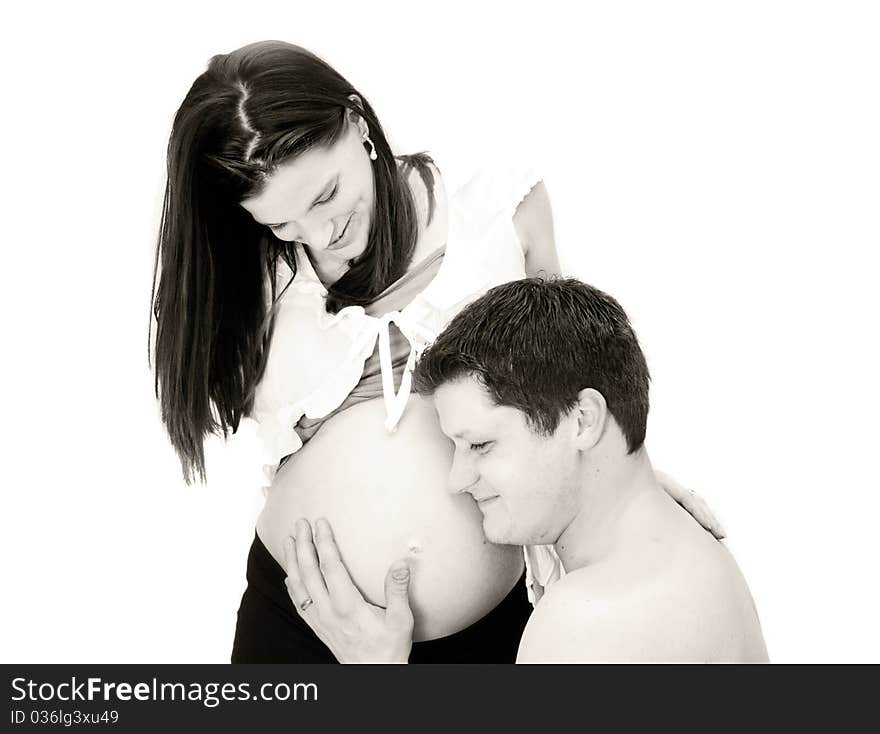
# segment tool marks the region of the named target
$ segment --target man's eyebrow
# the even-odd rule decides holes
[[[336,181],[339,175],[337,172],[329,179],[319,191],[308,208],[307,212],[311,210],[324,196],[327,192],[328,187]],[[278,227],[287,223],[285,221],[280,223],[267,223],[263,226],[272,227]]]
[[[472,438],[474,434],[468,429],[464,429],[460,431],[449,435],[451,438],[462,439],[468,440]]]

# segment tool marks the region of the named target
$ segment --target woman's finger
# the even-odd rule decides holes
[[[308,595],[319,608],[325,606],[328,602],[328,593],[321,570],[318,563],[316,550],[313,544],[311,527],[307,520],[301,518],[296,524],[295,548],[299,577],[304,585]]]
[[[354,602],[363,601],[363,597],[355,586],[340,556],[329,522],[325,519],[320,519],[315,522],[314,542],[318,555],[319,565],[331,599],[335,606],[341,611],[347,608]]]
[[[712,533],[719,540],[725,537],[725,532],[714,511],[702,497],[690,490],[686,501],[682,503],[685,508],[704,528]]]
[[[680,504],[685,504],[689,492],[680,484],[667,474],[659,471],[655,471],[655,476],[658,482],[663,488],[674,500]]]
[[[386,575],[385,584],[386,608],[385,618],[387,623],[393,625],[395,629],[406,632],[411,635],[414,622],[409,600],[410,570],[405,560],[400,560],[393,563]]]
[[[299,575],[299,570],[296,558],[296,549],[293,537],[287,537],[283,543],[285,567],[287,575],[285,582],[287,590],[292,602],[299,612],[305,611],[303,607],[308,608],[308,603],[309,595]]]
[[[724,539],[727,535],[722,523],[713,510],[707,506],[707,511],[709,515],[710,523],[707,527],[718,540]]]

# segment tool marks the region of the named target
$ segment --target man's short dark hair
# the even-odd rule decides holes
[[[497,286],[460,312],[421,357],[414,374],[416,391],[428,396],[443,384],[471,375],[480,381],[497,405],[514,407],[522,411],[534,431],[548,436],[556,430],[563,416],[576,405],[580,390],[592,387],[604,396],[608,410],[626,437],[629,454],[639,449],[644,442],[648,409],[649,372],[642,352],[626,314],[614,298],[576,279],[550,279],[530,278]]]

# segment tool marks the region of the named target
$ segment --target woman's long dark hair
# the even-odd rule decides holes
[[[404,175],[414,167],[428,186],[433,211],[432,179],[427,155],[407,156],[400,171],[382,129],[368,101],[329,65],[305,49],[281,42],[267,40],[212,58],[206,71],[196,79],[175,116],[167,154],[167,181],[153,277],[153,313],[156,319],[155,350],[155,387],[164,424],[181,461],[185,480],[205,479],[204,440],[209,433],[232,434],[253,408],[254,390],[262,374],[272,332],[272,305],[276,298],[276,266],[279,256],[296,272],[292,246],[275,238],[240,206],[240,201],[259,194],[268,177],[283,163],[314,147],[333,145],[344,133],[349,109],[365,119],[379,158],[373,164],[376,196],[367,247],[341,278],[328,289],[327,308],[331,313],[351,304],[368,304],[406,271],[416,244],[418,225],[416,209]]]

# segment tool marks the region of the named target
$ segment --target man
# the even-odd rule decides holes
[[[433,395],[442,430],[456,444],[449,486],[472,495],[482,513],[484,533],[491,542],[531,546],[552,544],[566,573],[540,599],[522,637],[517,662],[658,661],[766,661],[767,654],[753,600],[731,554],[659,487],[645,448],[649,374],[645,360],[626,315],[614,299],[580,281],[526,279],[494,288],[459,314],[421,358],[414,377],[419,393]],[[308,522],[297,525],[297,541],[288,546],[288,587],[298,609],[305,598],[314,600],[301,615],[340,660],[406,661],[411,643],[412,617],[407,601],[409,572],[405,562],[395,563],[386,580],[386,610],[367,604],[357,592],[340,561],[327,522],[317,521],[313,544]]]

